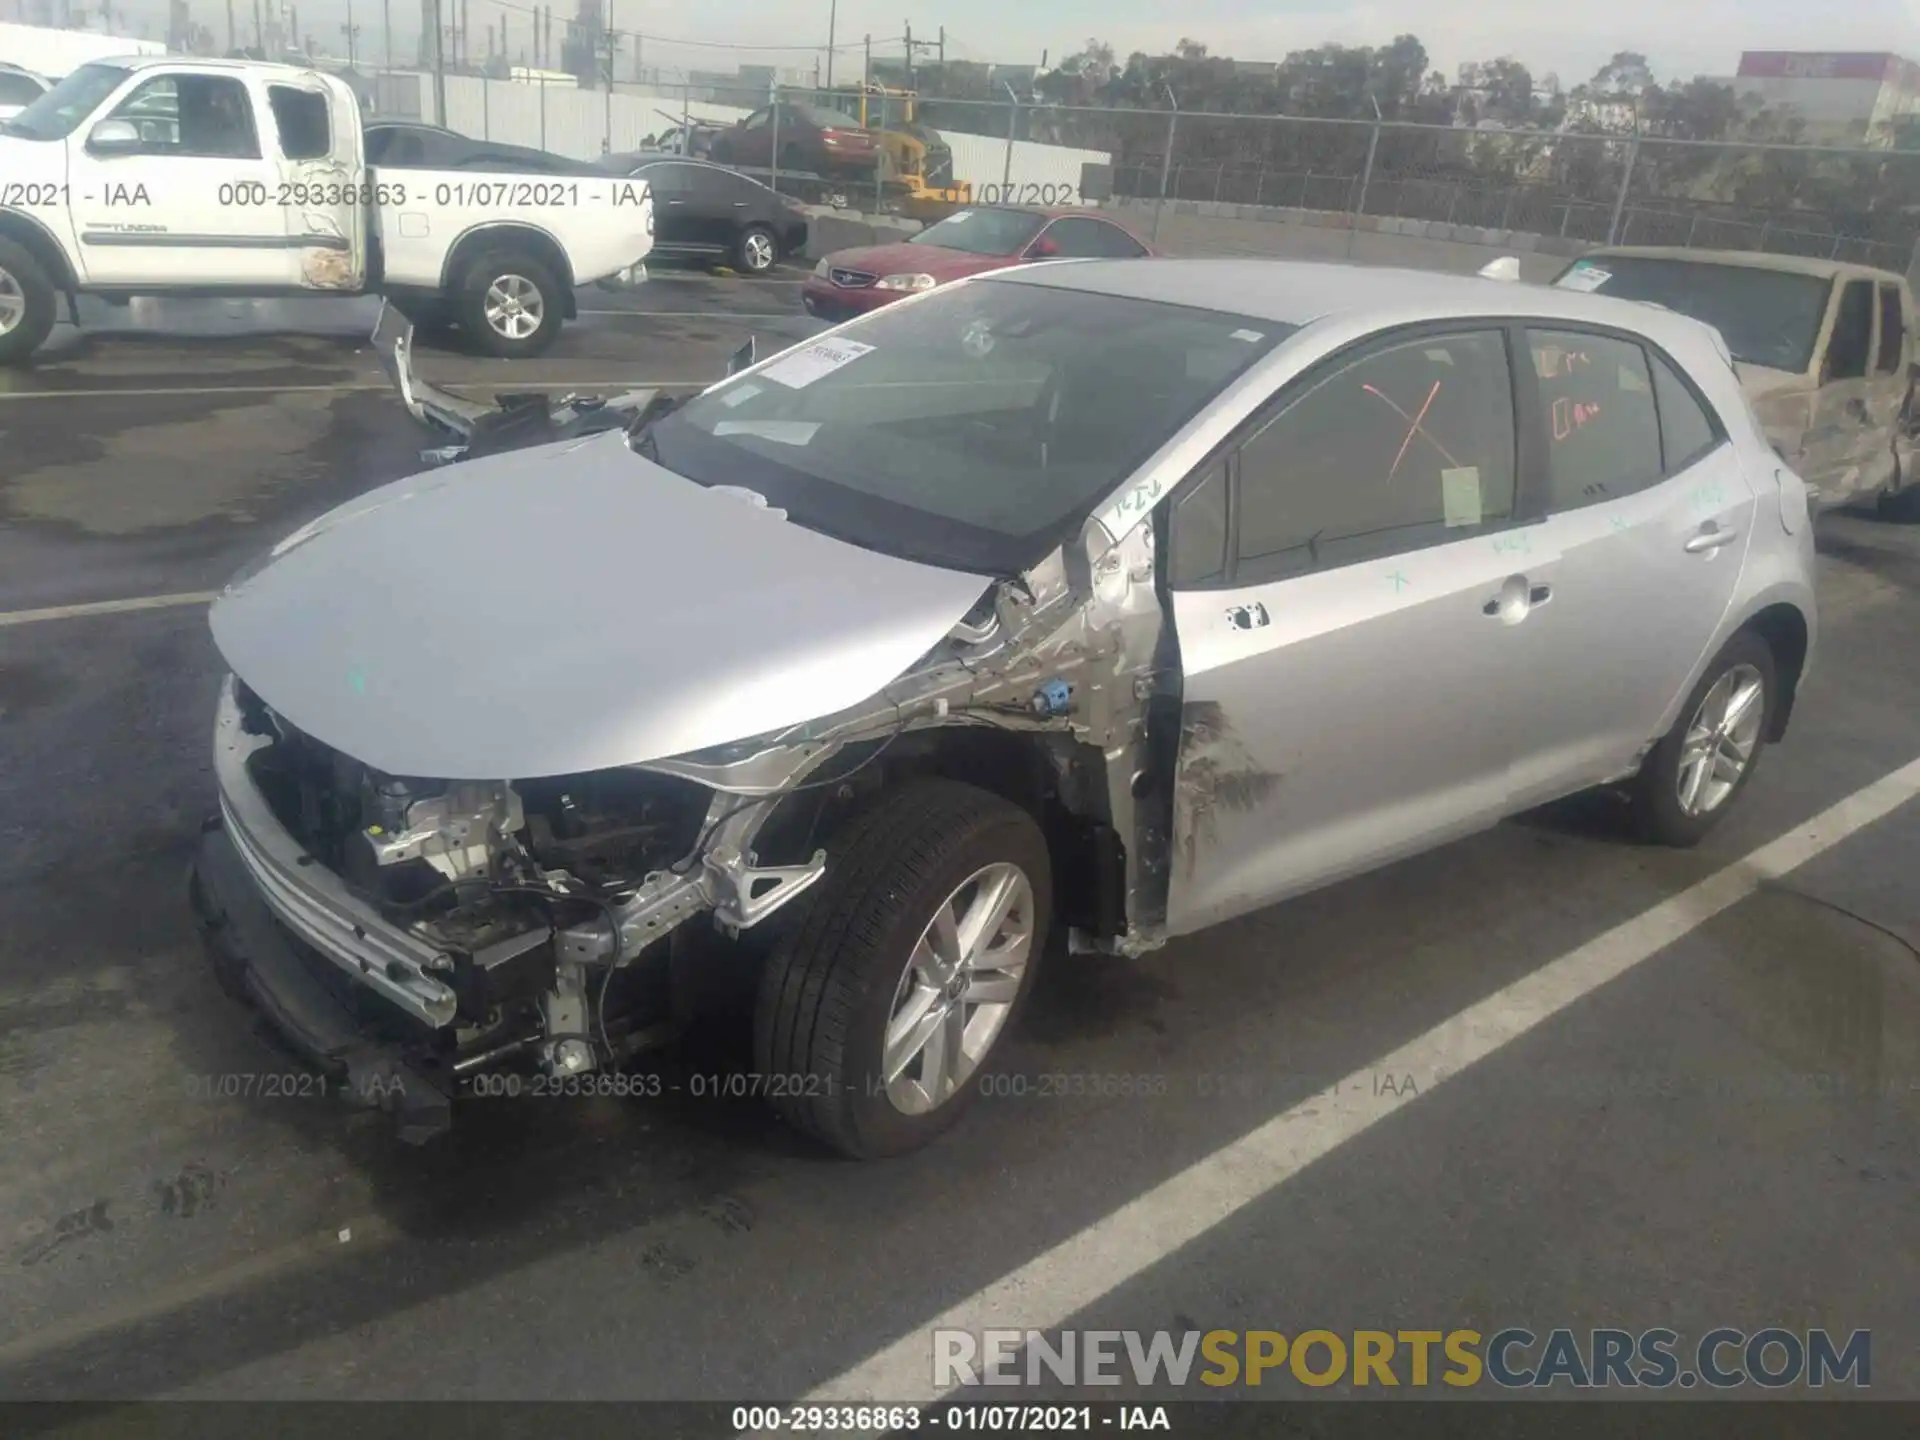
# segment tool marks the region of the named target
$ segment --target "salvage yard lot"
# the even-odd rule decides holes
[[[363,338],[372,316],[346,305],[318,336],[62,338],[34,372],[0,379],[0,1179],[0,1395],[792,1398],[829,1383],[952,1309],[1006,1325],[1285,1330],[1714,1327],[1873,1330],[1875,1395],[1920,1399],[1913,1194],[1920,1177],[1920,806],[1909,799],[1872,823],[1822,822],[1820,854],[1699,923],[1684,918],[1643,965],[1583,991],[1458,1074],[1439,1055],[1381,1078],[1419,1092],[1193,1242],[1173,1248],[1180,1216],[1115,1232],[1098,1274],[1065,1274],[1046,1253],[1136,1199],[1151,1220],[1162,1182],[1492,997],[1696,885],[1920,757],[1920,531],[1842,514],[1822,522],[1822,650],[1790,732],[1725,825],[1692,854],[1627,845],[1605,803],[1573,803],[1131,961],[1055,956],[989,1093],[954,1133],[925,1154],[864,1168],[826,1159],[746,1101],[694,1097],[694,1081],[740,1061],[705,1040],[661,1062],[683,1088],[658,1100],[476,1100],[439,1146],[402,1149],[380,1123],[301,1094],[236,1096],[222,1079],[294,1069],[217,989],[199,954],[182,888],[196,826],[213,801],[207,741],[218,666],[199,603],[46,619],[22,614],[137,597],[202,595],[290,529],[355,493],[410,472],[426,439],[390,395]],[[519,367],[423,351],[428,379],[487,390],[709,383],[750,333],[779,346],[813,333],[791,272],[769,283],[676,274],[619,298],[591,292],[552,356]],[[874,1395],[918,1396],[928,1368],[883,1362]],[[459,588],[484,581],[471,556],[421,556]],[[1016,1270],[1024,1302],[969,1301]],[[1409,676],[1409,743],[1418,743],[1418,681]]]

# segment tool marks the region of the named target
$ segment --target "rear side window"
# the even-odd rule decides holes
[[[1144,253],[1143,248],[1121,229],[1103,221],[1076,217],[1063,217],[1052,224],[1045,232],[1046,237],[1055,241],[1059,247],[1058,254],[1065,258],[1136,258]]]
[[[1548,431],[1548,511],[1556,514],[1628,496],[1659,482],[1663,477],[1662,433],[1647,356],[1638,344],[1610,337],[1572,331],[1528,330],[1529,345]]]
[[[1873,286],[1867,281],[1852,281],[1845,286],[1829,343],[1824,378],[1830,381],[1861,379],[1868,375],[1874,310]]]
[[[0,72],[0,104],[25,106],[38,99],[45,91],[39,83],[24,75]]]
[[[1495,330],[1382,342],[1348,360],[1289,403],[1240,447],[1237,583],[1261,583],[1454,541],[1511,517],[1515,484],[1515,445],[1511,379],[1504,336]]]
[[[1875,373],[1882,375],[1893,375],[1899,373],[1904,353],[1905,337],[1902,298],[1898,287],[1883,283],[1879,288],[1880,311],[1878,360]]]
[[[284,86],[269,86],[269,100],[282,155],[291,160],[313,159],[328,156],[333,148],[328,104],[325,95]]]
[[[1692,465],[1716,448],[1721,438],[1718,427],[1691,389],[1667,361],[1657,354],[1651,356],[1666,474],[1671,475]]]

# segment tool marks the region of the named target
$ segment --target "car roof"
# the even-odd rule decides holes
[[[1492,317],[1583,322],[1626,329],[1658,341],[1664,336],[1694,335],[1711,328],[1677,313],[1638,302],[1555,288],[1430,271],[1289,260],[1129,258],[1056,261],[995,272],[972,283],[1032,284],[1162,302],[1298,326],[1336,316],[1378,328],[1457,318]]]
[[[1734,250],[1714,250],[1679,247],[1616,247],[1603,247],[1584,253],[1579,259],[1597,260],[1606,257],[1647,258],[1706,265],[1745,267],[1831,279],[1841,275],[1864,276],[1893,280],[1902,279],[1898,273],[1887,269],[1846,261],[1784,254]]]

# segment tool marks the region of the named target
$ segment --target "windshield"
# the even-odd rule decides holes
[[[788,512],[792,521],[878,551],[969,572],[1011,575],[1037,562],[1081,523],[1093,507],[1293,327],[1229,314],[1026,283],[970,282],[874,313],[821,339],[797,345],[753,373],[690,401],[645,432],[640,448],[663,467],[703,484],[744,486]]]
[[[1655,303],[1716,327],[1735,361],[1798,374],[1809,370],[1827,307],[1832,282],[1828,278],[1735,264],[1637,256],[1605,255],[1578,261],[1554,282],[1560,287]]]
[[[78,68],[18,114],[0,124],[7,134],[38,140],[59,140],[71,134],[131,73],[123,67],[92,62]]]
[[[981,255],[1003,256],[1018,253],[1034,238],[1045,223],[1045,216],[1028,212],[1005,210],[962,210],[913,236],[910,243],[923,244]]]

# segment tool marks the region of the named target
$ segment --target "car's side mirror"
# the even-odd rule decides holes
[[[747,342],[730,356],[726,368],[726,375],[731,376],[750,368],[756,362],[757,344],[755,338],[750,337]]]
[[[1029,258],[1052,258],[1057,256],[1059,252],[1059,247],[1057,242],[1047,237],[1041,237],[1033,242],[1026,253]]]
[[[138,150],[142,144],[140,132],[132,122],[115,119],[108,119],[97,123],[88,134],[87,149],[97,153],[124,153]]]

